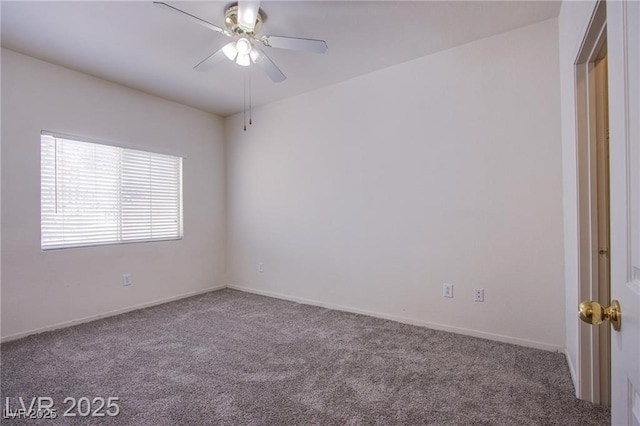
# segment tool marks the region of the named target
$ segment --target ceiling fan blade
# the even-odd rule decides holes
[[[251,0],[240,0],[238,3],[238,20],[239,24],[246,28],[253,30],[256,23],[257,16],[259,11],[261,1]]]
[[[194,70],[202,72],[210,71],[214,66],[228,57],[229,59],[233,60],[237,55],[237,51],[235,51],[235,54],[229,52],[229,48],[235,44],[235,42],[231,42],[226,45],[215,52],[211,55],[206,58],[194,67]],[[231,55],[233,55],[233,59],[231,59]]]
[[[317,53],[325,53],[328,48],[326,42],[322,40],[309,39],[279,36],[265,36],[268,46],[278,48],[301,51]]]
[[[181,10],[166,3],[162,2],[152,2],[157,6],[163,9],[173,13],[181,15],[205,27],[217,32],[223,32],[223,29],[209,22],[195,16],[187,12]]]
[[[264,52],[260,49],[254,48],[250,54],[252,60],[254,64],[267,74],[272,81],[277,82],[281,82],[285,80],[286,76],[282,72]]]

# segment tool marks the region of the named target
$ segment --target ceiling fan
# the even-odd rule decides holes
[[[277,48],[317,53],[323,53],[328,49],[325,40],[320,40],[270,35],[259,35],[265,15],[260,8],[260,1],[240,0],[236,3],[231,3],[225,10],[225,29],[164,2],[153,2],[156,6],[185,17],[209,29],[234,39],[196,65],[194,69],[198,71],[210,71],[217,64],[226,58],[242,66],[248,66],[252,63],[265,72],[270,79],[275,82],[282,82],[287,78],[264,51],[262,47]]]

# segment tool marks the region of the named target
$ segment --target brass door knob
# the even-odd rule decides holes
[[[622,315],[619,302],[616,300],[612,300],[610,307],[605,307],[594,301],[585,301],[580,303],[579,308],[579,316],[582,321],[588,324],[595,325],[601,324],[604,320],[609,320],[613,326],[614,330],[619,331],[621,327],[621,319]]]

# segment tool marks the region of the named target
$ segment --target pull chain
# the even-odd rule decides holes
[[[247,129],[247,123],[246,119],[247,111],[247,95],[248,97],[249,126],[253,125],[252,124],[252,77],[251,66],[249,66],[244,70],[243,79],[243,119],[244,131],[248,130]]]

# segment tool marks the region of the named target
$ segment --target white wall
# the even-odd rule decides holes
[[[68,322],[225,285],[225,218],[223,128],[222,119],[206,113],[3,49],[2,58],[2,288],[1,336],[6,339]],[[105,246],[41,252],[40,246],[40,134],[42,129],[68,134],[162,150],[186,156],[184,163],[184,238],[180,241]],[[122,273],[132,273],[133,286],[122,287]]]
[[[596,1],[582,1],[578,2],[564,1],[559,16],[559,34],[561,101],[562,153],[563,173],[562,177],[564,221],[565,293],[566,351],[576,390],[581,390],[579,373],[580,369],[578,353],[579,320],[577,314],[577,305],[579,301],[578,262],[578,218],[576,140],[575,63],[578,53],[596,4]]]
[[[565,347],[561,147],[557,19],[551,20],[458,47],[254,110],[254,125],[242,132],[242,114],[226,119],[229,278],[231,285],[253,291],[392,318],[398,320],[554,350]],[[441,297],[443,282],[455,284],[453,300]],[[485,288],[485,303],[473,303],[473,288]],[[257,262],[264,262],[265,272],[257,272]]]

